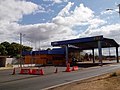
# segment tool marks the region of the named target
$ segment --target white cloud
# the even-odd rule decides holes
[[[58,14],[58,16],[67,16],[71,13],[69,12],[70,8],[74,5],[74,3],[68,2],[68,3]]]
[[[54,19],[53,17],[53,22],[58,24],[61,25],[67,26],[71,27],[77,25],[83,25],[83,23],[85,23],[92,19],[94,16],[93,12],[94,13],[91,9],[90,9],[86,7],[82,4],[80,4],[80,6],[75,8],[73,11],[70,11],[70,9],[74,4],[75,3],[71,3],[69,2],[67,6],[60,11],[62,12],[59,12],[58,17],[57,15]]]
[[[57,3],[68,2],[68,0],[42,0],[45,1],[50,1],[54,3]]]
[[[108,14],[112,14],[116,11],[112,10],[105,10],[107,11],[103,11],[102,10],[101,15],[103,15],[106,14],[104,15]]]
[[[120,24],[113,24],[111,25],[105,25],[99,28],[91,29],[90,29],[86,31],[82,34],[81,35],[81,36],[86,37],[86,36],[90,36],[103,35],[105,37],[112,38],[116,40],[118,42],[120,42],[119,38],[120,30]]]
[[[55,17],[54,17],[50,23],[43,23],[39,24],[27,25],[21,26],[20,30],[22,30],[19,32],[22,32],[26,34],[26,38],[31,39],[29,40],[36,41],[38,44],[41,40],[41,42],[45,42],[40,45],[43,47],[48,45],[49,46],[50,46],[51,41],[62,40],[77,38],[78,36],[76,34],[77,32],[73,30],[72,31],[72,27],[85,24],[86,22],[88,26],[89,24],[94,25],[92,24],[97,25],[104,22],[105,21],[103,21],[99,19],[94,17],[94,12],[90,9],[86,7],[82,4],[81,4],[72,11],[71,12],[71,7],[75,4],[70,2],[58,13],[59,14]],[[47,45],[45,45],[46,43]]]
[[[34,12],[35,10],[39,10],[37,9],[41,7],[31,2],[27,2],[22,0],[23,1],[17,0],[1,0],[0,3],[0,20],[4,20],[12,22],[15,21],[19,21],[19,18],[20,20],[23,16],[24,15],[30,14]]]
[[[61,40],[71,38],[75,38],[74,33],[69,27],[60,26],[54,23],[43,23],[41,24],[27,25],[21,26],[19,29],[21,30],[17,33],[19,34],[21,32],[25,34],[25,36],[23,36],[27,39],[26,40],[38,43],[40,42],[42,43],[41,45],[42,47],[49,46],[50,46],[51,42],[57,40]]]
[[[87,22],[91,25],[86,29],[88,30],[98,28],[98,26],[103,25],[108,22],[101,19],[97,18],[94,19],[90,20]]]
[[[51,0],[55,3],[61,3],[63,1],[59,0]]]
[[[20,26],[17,22],[24,17],[23,16],[23,15],[27,15],[35,12],[40,10],[44,10],[43,9],[42,7],[35,4],[31,2],[28,2],[24,0],[0,0],[0,32],[1,32],[0,34],[2,35],[2,39],[0,40],[8,40],[12,41],[11,39],[15,38],[13,34],[13,32],[17,31],[21,25]],[[10,37],[12,38],[9,38]]]
[[[0,6],[1,6],[2,15],[1,13],[0,15],[1,19],[5,15],[6,17],[2,19],[2,21],[0,25],[1,29],[0,28],[1,34],[11,34],[14,33],[14,36],[10,38],[9,41],[11,38],[11,41],[14,40],[20,41],[19,40],[19,33],[27,34],[23,37],[27,40],[33,42],[41,42],[41,47],[50,46],[51,41],[61,40],[70,39],[78,37],[76,34],[77,32],[72,30],[72,27],[80,25],[82,25],[85,23],[89,25],[90,23],[93,25],[99,24],[103,21],[94,17],[94,12],[90,9],[82,4],[79,4],[81,5],[75,7],[73,11],[71,11],[71,7],[75,4],[70,2],[58,13],[59,14],[55,17],[54,17],[50,23],[41,23],[30,25],[20,25],[16,22],[19,21],[21,18],[22,20],[23,15],[31,14],[32,13],[39,9],[39,6],[31,2],[21,1],[12,0],[11,3],[14,3],[11,5],[10,3],[10,5],[6,3],[9,3],[9,0],[5,0],[7,1],[2,1]],[[3,8],[7,11],[6,12],[2,12]],[[9,37],[6,37],[6,38],[7,39]],[[18,36],[15,35],[17,35],[18,33]],[[6,35],[8,36],[10,35]],[[17,36],[17,40],[16,38]],[[2,31],[3,30],[5,31]]]
[[[47,23],[42,23],[27,25],[22,25],[18,24],[18,21],[23,18],[23,15],[25,15],[38,12],[36,11],[39,10],[45,10],[42,7],[35,4],[31,2],[24,1],[8,0],[2,0],[4,1],[0,1],[0,12],[3,12],[1,13],[0,14],[0,35],[2,35],[2,39],[1,40],[19,41],[19,33],[21,33],[25,34],[24,39],[24,44],[25,44],[29,43],[25,41],[29,41],[33,43],[41,43],[40,46],[44,47],[42,48],[50,46],[51,42],[54,41],[62,40],[71,39],[79,37],[79,32],[78,34],[77,31],[72,30],[73,27],[80,26],[88,26],[87,30],[80,35],[84,36],[88,36],[97,35],[101,34],[108,35],[112,34],[114,30],[117,34],[120,28],[116,28],[120,26],[119,24],[109,26],[103,26],[100,28],[98,27],[105,24],[107,22],[97,17],[95,17],[93,11],[87,7],[86,7],[82,4],[81,3],[78,7],[77,5],[72,11],[71,8],[73,7],[74,3],[69,2],[58,14],[58,15],[51,20],[51,22]],[[63,0],[58,0],[61,1]],[[4,11],[5,9],[5,13]],[[77,35],[75,34],[77,33]],[[114,29],[111,29],[112,28]]]

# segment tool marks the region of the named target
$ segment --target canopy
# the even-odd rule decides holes
[[[92,49],[93,51],[93,57],[94,55],[94,49],[97,48],[98,48],[99,56],[99,60],[102,65],[102,48],[112,47],[116,47],[116,52],[117,62],[119,62],[118,51],[119,44],[113,39],[105,38],[101,35],[102,36],[97,36],[82,38],[68,40],[60,41],[51,42],[52,47],[53,46],[57,46],[64,47],[62,46],[66,47],[66,64],[68,61],[68,47],[72,45],[72,46],[77,48],[81,50],[87,50]],[[94,58],[93,61],[94,63]]]
[[[113,47],[119,47],[119,44],[113,39],[105,38],[102,36],[93,36],[95,37],[91,37],[81,38],[68,40],[60,41],[51,42],[51,45],[54,46],[60,46],[69,45],[73,45],[80,48],[80,49],[84,50],[98,48],[98,41],[101,41],[101,46],[102,48]]]

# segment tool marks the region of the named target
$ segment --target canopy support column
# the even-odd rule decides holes
[[[102,62],[102,50],[101,41],[98,41],[98,46],[99,58],[100,65],[104,64]]]
[[[93,61],[94,64],[95,62],[95,58],[94,53],[94,49],[92,49]]]
[[[116,55],[117,63],[119,63],[119,58],[118,51],[118,47],[116,47]]]
[[[66,66],[68,63],[68,44],[65,46],[66,50]]]

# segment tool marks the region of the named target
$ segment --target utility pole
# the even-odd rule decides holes
[[[22,45],[23,39],[22,39],[24,35],[25,37],[25,34],[20,33],[20,68],[22,68],[22,52],[23,46]]]
[[[19,58],[20,62],[20,68],[22,68],[22,33],[20,33],[20,60]]]

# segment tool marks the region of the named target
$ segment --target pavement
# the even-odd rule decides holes
[[[16,74],[12,75],[13,71],[13,67],[8,67],[10,68],[6,67],[8,68],[5,67],[4,68],[0,68],[0,83],[2,83],[14,81],[24,79],[32,78],[36,77],[40,77],[42,75],[35,75],[23,74],[19,74],[21,69],[19,68],[15,68],[15,73]],[[38,69],[42,69],[44,71],[44,75],[56,74],[55,73],[57,67],[57,74],[58,73],[65,71],[66,67],[58,67],[51,66],[48,66],[44,67],[24,67],[27,68],[34,69],[32,68],[36,69],[34,68]]]
[[[13,69],[13,67],[0,67],[0,70],[4,70]]]
[[[42,75],[35,75],[23,74],[19,74],[21,69],[19,67],[15,67],[17,68],[13,67],[3,67],[1,68],[0,69],[0,83],[10,82],[18,80],[32,78],[36,77],[40,77]],[[57,67],[57,71],[58,73],[63,72],[66,70],[66,67],[62,67],[58,66],[60,67],[56,66],[58,67],[53,66],[49,66],[39,67],[32,67],[28,66],[30,67],[23,67],[26,68],[34,69],[32,68],[41,69],[44,71],[44,77],[45,75],[56,74],[54,73],[56,70]],[[81,70],[85,69],[85,67],[79,67],[79,70]],[[13,70],[15,68],[15,72],[14,76],[13,74],[12,76]],[[97,66],[99,65],[94,65],[96,66],[91,68],[99,67]],[[81,63],[80,66],[82,66]],[[85,65],[86,67],[86,64]],[[72,70],[72,67],[71,68]]]

